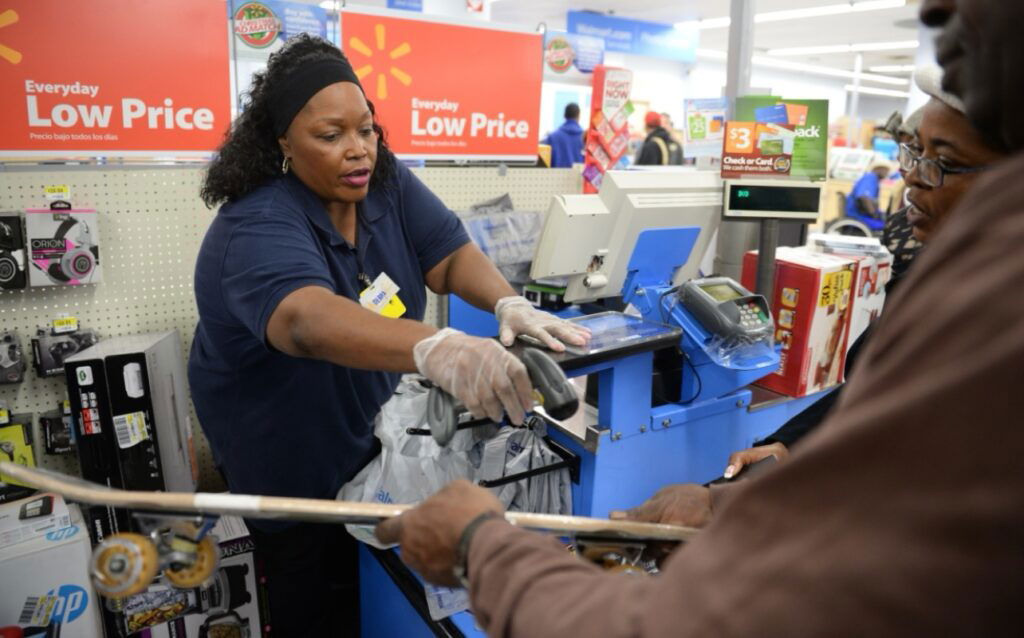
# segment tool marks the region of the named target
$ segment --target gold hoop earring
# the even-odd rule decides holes
[[[287,174],[290,168],[290,157],[285,156],[282,162],[281,166],[281,170],[282,174]]]

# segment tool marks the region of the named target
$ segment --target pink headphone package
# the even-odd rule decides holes
[[[99,283],[101,279],[99,244],[98,213],[91,209],[27,209],[25,214],[27,243],[29,254],[29,283],[31,287],[48,286],[72,286]]]

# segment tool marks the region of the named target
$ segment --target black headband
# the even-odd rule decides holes
[[[340,82],[349,82],[361,87],[359,80],[352,68],[347,62],[339,59],[325,59],[307,64],[286,76],[284,80],[272,90],[269,99],[269,108],[273,122],[275,137],[283,135],[296,115],[313,96],[327,86]]]

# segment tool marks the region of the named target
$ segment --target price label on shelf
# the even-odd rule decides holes
[[[10,421],[10,414],[5,401],[0,401],[0,425],[7,425]]]
[[[48,201],[58,201],[56,200],[70,201],[70,189],[68,185],[52,185],[44,187],[45,196]]]
[[[78,321],[76,317],[58,317],[52,321],[52,331],[54,335],[74,332],[78,330]]]

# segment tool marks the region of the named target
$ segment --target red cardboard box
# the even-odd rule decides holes
[[[882,312],[886,296],[886,287],[892,276],[892,265],[893,257],[878,239],[839,235],[810,234],[806,248],[811,252],[838,255],[857,261],[857,270],[853,288],[854,292],[852,299],[853,308],[850,313],[850,327],[848,331],[847,350]]]
[[[802,248],[779,248],[776,253],[775,290],[770,302],[776,327],[775,340],[781,347],[779,370],[757,381],[758,385],[779,393],[796,397],[810,395],[843,382],[853,285],[858,262],[850,258],[811,252]],[[757,251],[751,251],[744,256],[742,282],[750,290],[756,286]]]
[[[852,299],[852,308],[850,314],[850,324],[847,334],[846,351],[853,344],[875,319],[879,317],[883,309],[886,297],[886,284],[891,280],[892,255],[887,253],[883,255],[869,256],[844,256],[856,262],[857,266]]]

